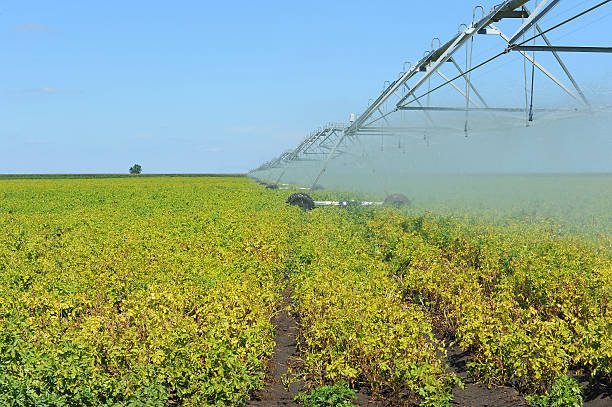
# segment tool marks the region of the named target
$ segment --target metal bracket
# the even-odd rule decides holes
[[[483,35],[499,35],[500,33],[499,29],[488,27],[481,29],[478,32],[478,34]]]
[[[506,11],[502,12],[492,21],[497,22],[498,22],[502,20],[502,19],[513,18],[519,19],[520,18],[528,18],[529,16],[528,14],[521,10],[522,11],[511,10],[513,11]]]

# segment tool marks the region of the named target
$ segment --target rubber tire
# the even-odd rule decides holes
[[[411,205],[411,201],[409,198],[402,194],[390,194],[392,195],[388,195],[384,201],[384,204],[391,205],[399,207],[404,206],[409,206]]]
[[[315,208],[315,204],[312,198],[308,194],[302,193],[294,193],[286,200],[286,204],[287,203],[294,206],[298,206],[305,211],[312,210]]]

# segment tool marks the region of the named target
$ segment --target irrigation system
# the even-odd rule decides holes
[[[349,122],[331,122],[311,133],[296,147],[250,171],[249,176],[271,188],[282,188],[286,171],[308,161],[317,168],[312,181],[301,188],[306,190],[287,201],[311,210],[316,205],[333,205],[346,206],[348,202],[314,202],[307,193],[315,189],[332,161],[349,153],[351,148],[365,137],[378,136],[400,137],[417,133],[424,134],[423,139],[428,143],[427,131],[443,125],[445,121],[440,115],[448,114],[461,115],[464,137],[469,136],[475,117],[483,113],[491,117],[514,115],[524,125],[529,126],[538,116],[547,113],[563,113],[591,110],[591,104],[564,60],[565,53],[612,53],[612,47],[565,45],[554,45],[548,35],[580,19],[585,15],[604,11],[612,0],[605,0],[584,9],[575,9],[559,21],[544,18],[563,4],[575,5],[575,1],[551,0],[507,0],[487,11],[481,6],[474,7],[472,24],[461,24],[456,34],[445,43],[434,37],[429,49],[417,63],[406,62],[396,79],[386,82],[381,93],[369,102],[367,108],[357,116],[351,115]],[[479,89],[473,75],[487,66],[517,54],[521,56],[521,83],[515,85],[521,88],[520,102],[512,105],[493,105]],[[563,107],[543,108],[537,106],[535,79],[536,70],[564,94],[569,102]],[[457,98],[437,98],[444,103],[432,104],[432,96],[449,89]],[[481,47],[488,53],[478,62],[474,62],[474,51],[486,40],[488,45]],[[548,55],[547,61],[554,66],[555,73],[541,61]],[[382,204],[384,202],[365,202],[364,205]],[[497,39],[491,49],[491,38]]]

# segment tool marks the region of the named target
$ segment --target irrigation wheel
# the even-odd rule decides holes
[[[286,203],[297,206],[301,207],[305,211],[314,209],[315,204],[312,198],[308,194],[300,193],[294,193],[287,199]]]

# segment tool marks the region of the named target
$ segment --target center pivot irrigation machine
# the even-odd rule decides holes
[[[478,116],[484,115],[500,126],[518,125],[530,126],[537,116],[544,119],[549,115],[570,115],[579,112],[590,112],[594,109],[560,55],[567,53],[612,53],[612,47],[553,45],[549,36],[589,14],[602,11],[612,0],[598,2],[551,0],[507,0],[494,7],[487,13],[482,6],[475,6],[471,25],[461,24],[453,37],[443,44],[437,37],[432,40],[431,47],[416,64],[405,62],[396,80],[386,82],[382,93],[370,102],[364,112],[356,117],[352,114],[349,123],[330,123],[312,133],[293,150],[285,152],[250,172],[251,177],[270,188],[286,188],[288,184],[281,184],[288,170],[299,167],[301,162],[319,163],[311,184],[302,188],[304,192],[291,195],[286,202],[309,210],[321,205],[349,206],[354,205],[410,204],[409,199],[400,194],[388,195],[385,202],[347,202],[315,201],[307,194],[319,187],[319,181],[333,160],[350,153],[350,148],[361,143],[363,137],[413,137],[417,134],[428,147],[431,134],[453,131],[466,137],[478,127]],[[496,99],[510,90],[520,90],[516,95],[508,95],[508,105],[492,106],[476,86],[473,74],[506,58],[503,65],[510,65],[518,54],[520,60],[514,65],[514,83],[504,84],[504,75],[492,76]],[[567,102],[561,107],[535,108],[535,72],[549,78],[548,83],[563,93]],[[433,105],[432,97],[446,90],[453,92],[439,99],[442,103]],[[542,60],[553,65],[558,74],[547,68]],[[474,62],[477,56],[481,62]]]

